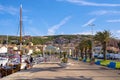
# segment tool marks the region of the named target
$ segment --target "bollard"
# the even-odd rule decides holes
[[[109,62],[111,63],[107,66],[110,68],[111,68],[115,69],[116,65],[116,63],[114,62]]]
[[[96,65],[100,65],[101,60],[100,62],[98,59],[95,63]]]

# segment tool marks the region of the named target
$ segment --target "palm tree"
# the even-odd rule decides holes
[[[83,55],[84,47],[82,42],[78,44],[80,45],[77,46],[79,46],[81,58],[83,59]]]
[[[76,46],[75,49],[75,54],[77,60],[79,53],[78,55],[79,51],[79,46]]]
[[[86,41],[88,50],[89,57],[91,60],[92,56],[92,41],[90,40],[88,40]]]
[[[106,51],[108,40],[109,42],[111,33],[109,31],[105,30],[102,32],[97,32],[95,36],[95,40],[99,41],[102,45],[103,52],[104,58],[105,61],[106,59],[106,52],[108,51]]]
[[[92,50],[92,45],[91,40],[82,40],[79,45],[79,48],[81,52],[81,56],[83,59],[83,54],[85,54],[85,58],[87,59],[87,55],[89,52],[89,56],[91,60]]]

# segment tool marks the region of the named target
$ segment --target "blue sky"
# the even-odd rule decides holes
[[[112,35],[112,36],[120,38],[120,0],[0,0],[0,27],[1,27],[0,31],[0,35],[18,35],[19,28],[18,30],[19,24],[19,12],[20,4],[22,4],[23,12],[23,27],[24,27],[23,31],[24,31],[23,35],[42,36],[47,35],[51,35],[70,34],[91,34],[92,32],[92,27],[93,27],[93,30],[94,34],[98,31],[108,30],[111,31]],[[89,25],[94,24],[94,26],[92,26]]]

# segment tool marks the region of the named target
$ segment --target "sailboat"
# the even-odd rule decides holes
[[[18,71],[22,70],[21,69],[22,64],[21,66],[22,58],[22,4],[20,7],[20,43],[19,47],[15,46],[14,48],[13,46],[13,53],[12,51],[13,56],[12,56],[10,61],[9,62],[10,65],[14,66],[15,70],[15,72]]]
[[[16,46],[12,49],[14,50],[13,53],[14,55],[12,63],[15,68],[16,66],[15,70],[17,71],[20,71],[21,69],[22,64],[21,66],[22,60],[22,4],[20,7],[20,45],[18,47]]]
[[[22,66],[24,66],[22,65],[22,5],[20,6],[20,45],[19,45],[19,49],[16,47],[13,48],[14,51],[13,51],[13,53],[12,53],[14,56],[12,56],[12,58],[10,58],[10,56],[9,56],[9,61],[6,62],[4,62],[5,64],[4,65],[2,64],[2,66],[0,66],[0,77],[6,76],[15,72],[20,71]],[[8,69],[9,69],[9,72]],[[0,60],[0,61],[2,61]],[[4,66],[5,65],[5,67]],[[8,53],[8,52],[7,52]],[[2,59],[2,58],[1,58]],[[1,65],[1,64],[0,64]]]

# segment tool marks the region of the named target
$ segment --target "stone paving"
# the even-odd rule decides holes
[[[51,63],[53,62],[49,63],[50,62],[38,64],[34,65],[32,69],[24,70],[21,71],[10,75],[1,79],[2,80],[120,80],[120,70],[115,70],[101,66],[95,65],[91,65],[88,63],[80,62],[73,60],[69,59],[69,63],[67,64],[68,65],[62,64],[66,66],[61,66],[61,64],[59,63]]]

